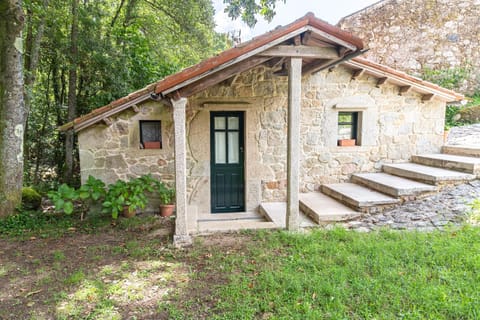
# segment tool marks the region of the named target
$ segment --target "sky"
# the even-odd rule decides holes
[[[226,32],[236,30],[241,30],[241,40],[244,41],[251,39],[253,37],[274,29],[280,25],[285,25],[303,16],[308,12],[312,12],[319,18],[332,24],[336,24],[341,18],[364,8],[365,7],[378,2],[378,0],[286,0],[285,4],[279,0],[276,6],[276,15],[270,24],[259,18],[255,27],[251,29],[239,20],[233,21],[224,12],[224,7],[223,0],[212,0],[216,11],[215,18],[217,26],[215,31],[222,32]]]

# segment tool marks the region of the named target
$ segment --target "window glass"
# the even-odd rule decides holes
[[[225,122],[225,117],[215,117],[214,120],[215,124],[214,127],[217,131],[218,130],[226,129]]]
[[[337,131],[338,140],[353,139],[357,139],[358,117],[359,112],[339,112],[338,115],[338,133]]]
[[[215,163],[220,164],[225,164],[226,162],[226,141],[225,132],[215,132]]]
[[[146,120],[144,121],[140,121],[139,126],[140,124],[140,141],[142,148],[149,149],[161,149],[161,121],[154,121]]]
[[[228,120],[228,129],[231,130],[238,130],[239,128],[239,118],[237,117],[229,117]]]
[[[239,163],[239,132],[228,132],[228,163],[232,164],[236,164]]]

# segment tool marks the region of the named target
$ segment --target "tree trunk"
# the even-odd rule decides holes
[[[67,121],[69,122],[75,119],[76,115],[77,95],[76,97],[77,77],[78,51],[78,8],[79,0],[72,0],[72,21],[70,41],[71,41],[70,48],[69,84],[68,85],[68,108]],[[73,180],[74,146],[75,138],[73,130],[66,131],[65,150],[65,166],[64,181],[71,184]]]
[[[30,158],[30,145],[27,139],[29,132],[29,116],[33,92],[33,87],[35,83],[37,70],[40,58],[40,51],[41,41],[43,37],[45,27],[46,13],[48,5],[48,0],[43,0],[42,7],[43,8],[38,25],[36,28],[36,32],[34,35],[34,13],[32,9],[27,11],[27,31],[25,43],[24,62],[24,91],[25,115],[24,148],[24,169],[27,173],[26,178],[26,183],[29,183],[29,172],[31,159]]]
[[[14,212],[15,207],[21,203],[21,191],[23,179],[23,145],[25,118],[23,87],[22,48],[22,31],[24,23],[24,17],[21,0],[0,0],[0,75],[0,129],[0,216],[6,216]]]

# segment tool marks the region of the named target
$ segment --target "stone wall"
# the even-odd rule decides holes
[[[377,80],[366,75],[356,80],[351,80],[351,71],[343,67],[337,67],[332,72],[324,71],[304,78],[302,82],[301,143],[302,147],[300,187],[303,192],[317,190],[322,183],[345,181],[355,172],[372,172],[380,170],[382,163],[407,161],[413,153],[439,152],[443,140],[444,111],[445,103],[434,100],[422,104],[420,94],[413,92],[403,96],[398,95],[398,88],[389,84],[376,88]],[[237,77],[231,84],[220,84],[190,98],[187,108],[187,132],[188,202],[190,206],[195,206],[199,214],[210,212],[210,111],[245,111],[245,160],[246,206],[247,211],[255,210],[262,201],[284,201],[286,197],[287,107],[287,77],[274,77],[271,70],[265,67],[258,67]],[[110,183],[119,178],[124,179],[150,172],[156,177],[171,180],[174,174],[173,157],[172,117],[170,109],[153,101],[141,105],[141,112],[126,111],[114,117],[112,126],[98,124],[79,132],[80,157],[83,181],[91,174]],[[337,147],[338,111],[360,111],[361,125],[361,146]],[[138,121],[143,119],[162,120],[163,150],[139,150],[139,136]]]
[[[470,94],[480,90],[480,37],[479,27],[480,23],[480,0],[385,0],[344,18],[339,22],[338,26],[353,33],[363,39],[365,44],[371,50],[365,55],[373,60],[413,75],[421,75],[423,69],[445,70],[451,68],[470,68],[470,78],[461,84],[457,89]]]

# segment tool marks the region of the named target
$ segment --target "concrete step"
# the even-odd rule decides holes
[[[339,183],[335,184],[321,185],[321,191],[325,194],[349,206],[363,211],[362,208],[380,206],[399,204],[400,200],[362,186],[352,183]]]
[[[332,222],[347,221],[361,216],[361,213],[346,206],[326,195],[319,192],[313,192],[309,193],[304,193],[300,194],[300,210],[317,223],[320,224],[328,222]]]
[[[480,146],[478,145],[446,145],[442,147],[442,153],[446,154],[450,154],[463,156],[467,156],[480,158]]]
[[[427,192],[433,192],[437,190],[435,186],[396,176],[385,173],[360,173],[352,175],[352,182],[359,184],[378,191],[394,197],[399,197],[412,196]]]
[[[423,182],[434,185],[446,182],[452,182],[450,183],[469,181],[475,179],[475,175],[468,174],[455,171],[412,163],[401,163],[397,164],[388,164],[383,165],[383,171],[390,174]]]
[[[423,155],[415,155],[411,157],[412,162],[425,165],[454,170],[476,175],[480,175],[480,158],[447,154],[427,154]]]

